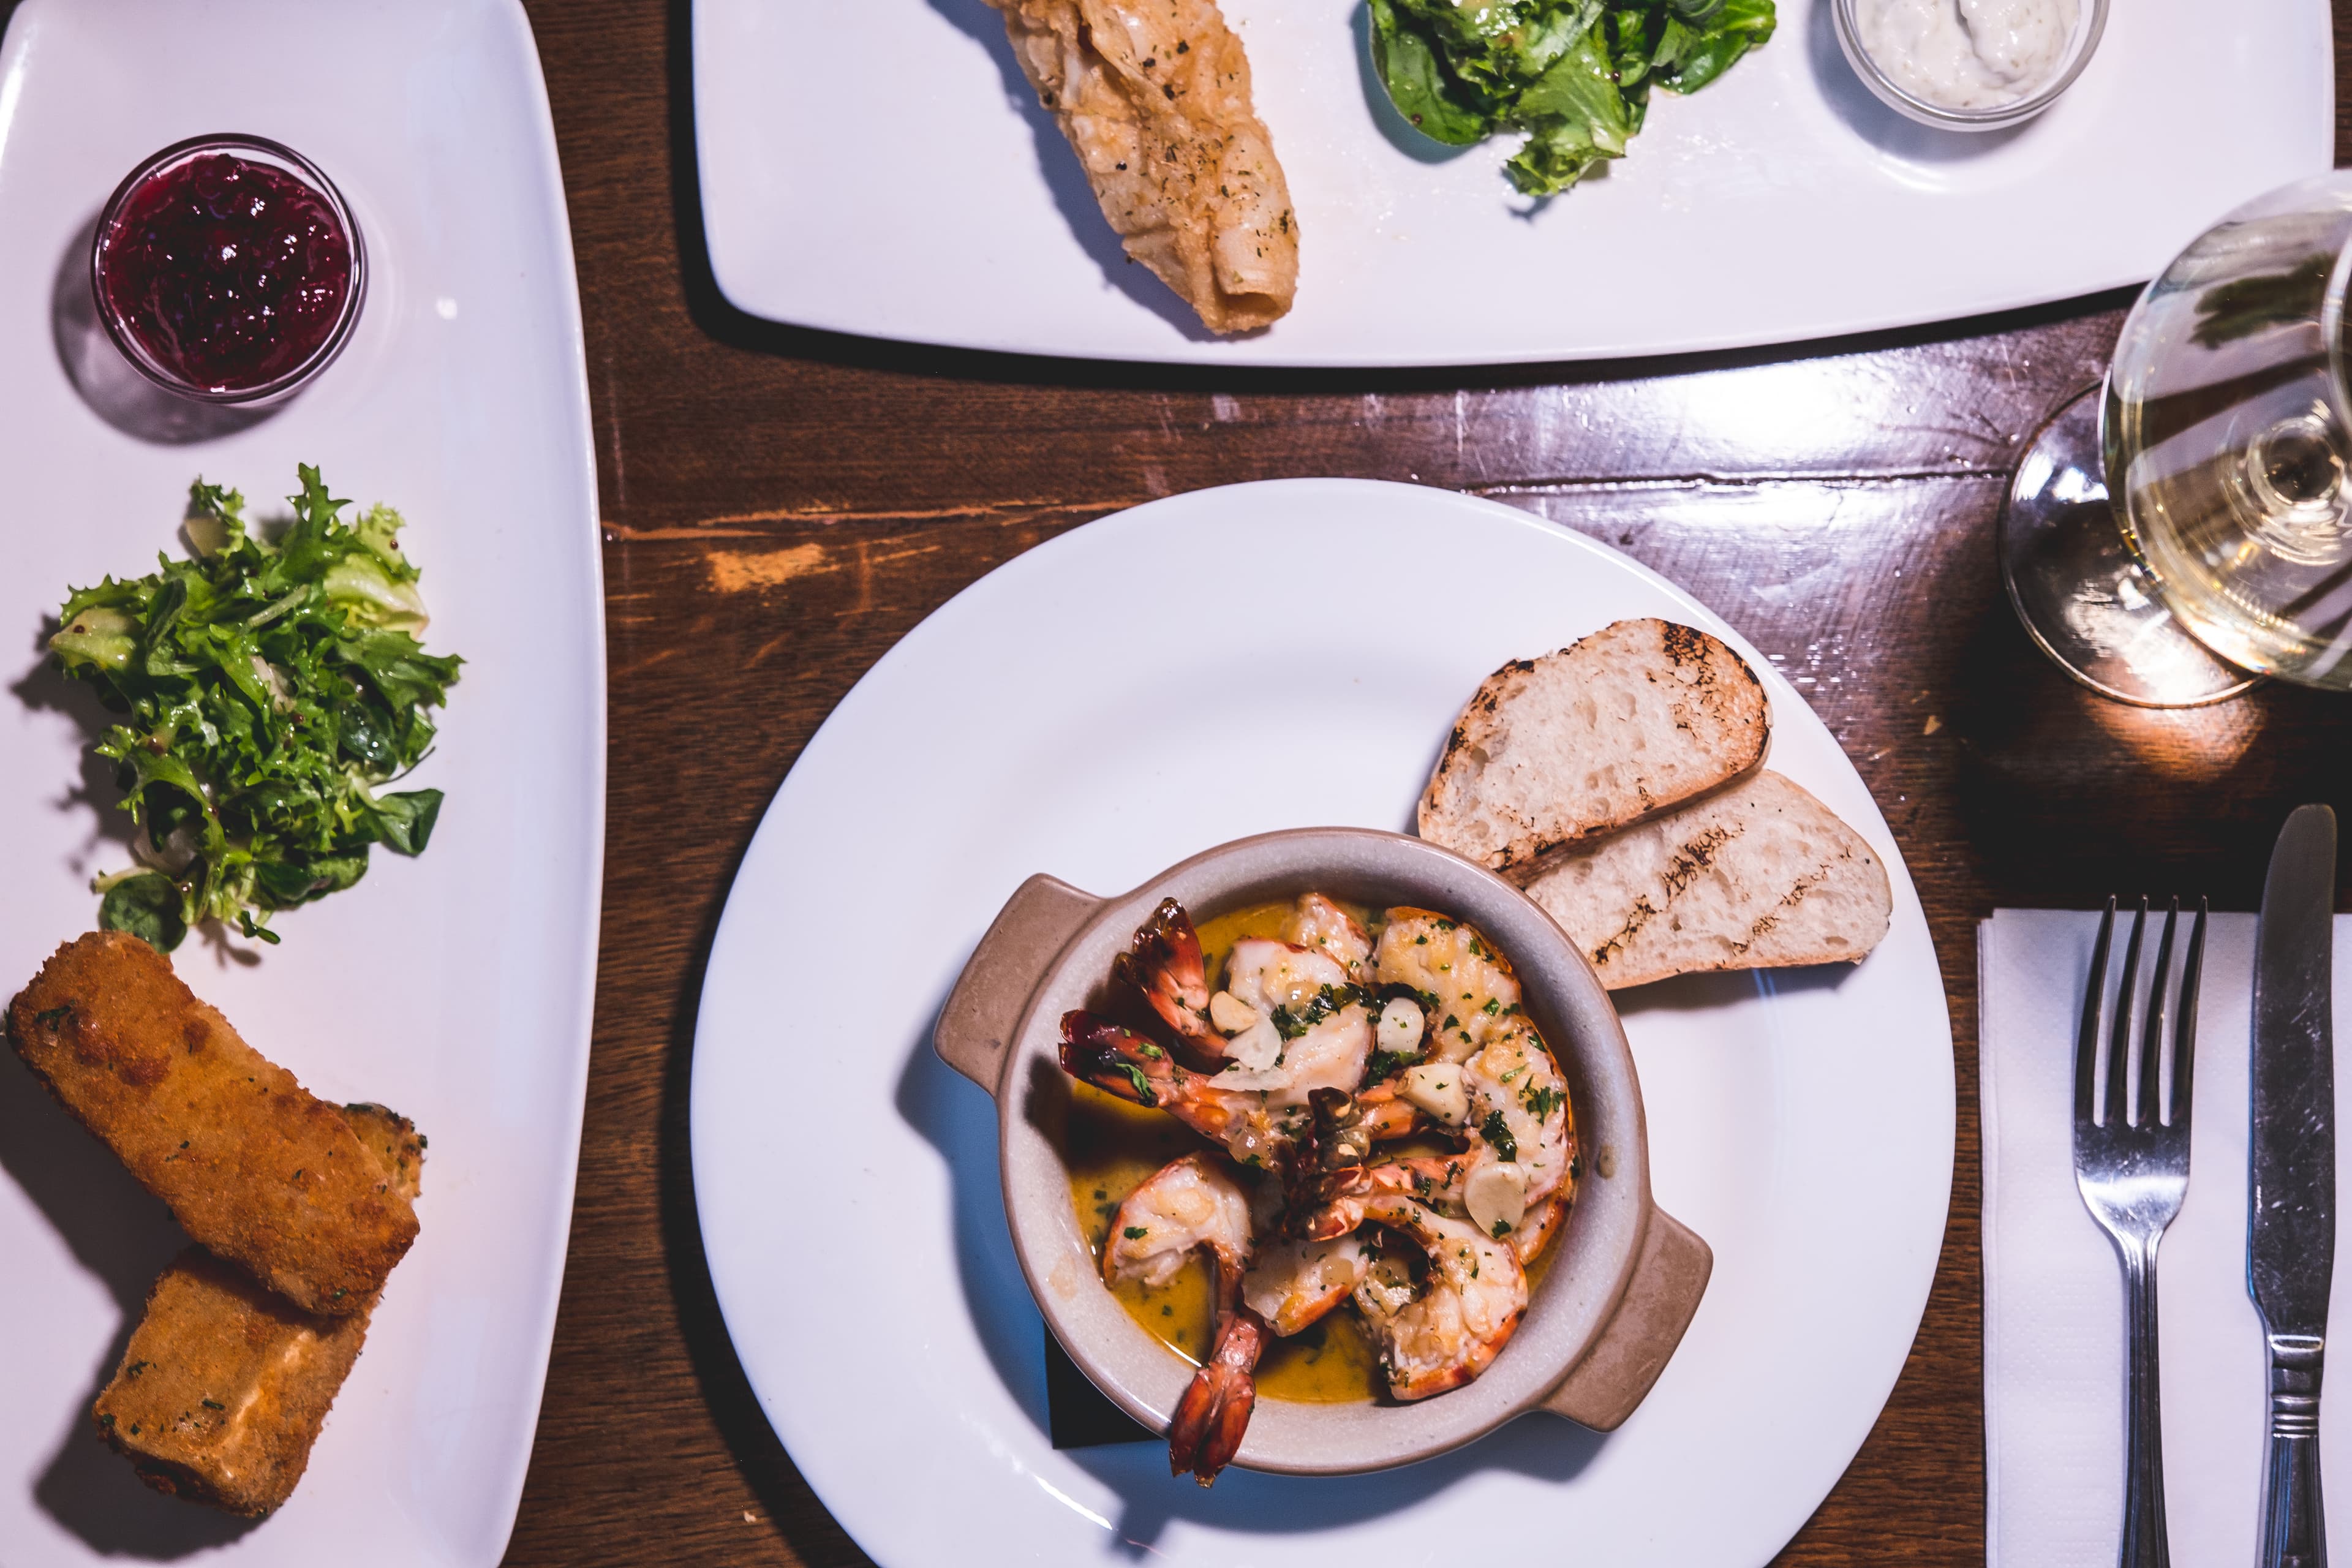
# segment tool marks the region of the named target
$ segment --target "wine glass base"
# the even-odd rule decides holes
[[[2037,433],[2011,480],[2001,511],[1998,545],[2002,577],[2017,617],[2038,646],[2074,680],[2109,699],[2147,708],[2187,708],[2221,701],[2245,691],[2261,679],[2217,658],[2193,638],[2165,609],[2128,548],[2109,503],[2098,431],[2100,387],[2093,386],[2063,406]]]

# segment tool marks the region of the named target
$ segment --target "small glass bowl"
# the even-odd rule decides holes
[[[217,133],[187,139],[161,150],[131,171],[116,188],[99,217],[91,245],[89,280],[94,309],[111,341],[130,364],[150,382],[179,396],[208,404],[252,406],[271,405],[290,397],[332,363],[347,343],[364,302],[368,272],[364,239],[355,216],[335,184],[310,161],[281,143],[248,134]],[[153,357],[133,325],[114,310],[105,286],[109,235],[131,195],[156,176],[197,157],[222,153],[277,169],[309,187],[328,207],[347,238],[350,254],[349,278],[341,308],[327,335],[309,356],[266,383],[248,387],[217,388],[194,383]]]
[[[1856,9],[1860,0],[1832,0],[1833,28],[1839,46],[1859,79],[1885,104],[1915,121],[1936,128],[1966,132],[1995,131],[2021,123],[2045,110],[2070,88],[2090,61],[2101,39],[2107,18],[2108,0],[2083,0],[2072,51],[2065,66],[2045,86],[2032,94],[2011,102],[1971,109],[1948,108],[1919,98],[1896,84],[1879,66],[1862,42]]]

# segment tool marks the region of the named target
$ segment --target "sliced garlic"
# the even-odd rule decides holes
[[[1444,1064],[1423,1064],[1406,1068],[1397,1079],[1401,1096],[1436,1120],[1449,1126],[1460,1126],[1467,1121],[1470,1107],[1460,1068]]]
[[[1382,1009],[1378,1021],[1376,1044],[1380,1049],[1398,1054],[1418,1054],[1425,1026],[1424,1015],[1419,1005],[1407,998],[1398,997],[1388,1002]]]
[[[1472,1222],[1489,1237],[1503,1237],[1517,1226],[1525,1215],[1528,1176],[1524,1167],[1515,1163],[1504,1162],[1479,1165],[1469,1173],[1464,1184],[1464,1202]]]
[[[1284,1043],[1280,1034],[1270,1018],[1260,1017],[1243,1032],[1226,1042],[1224,1053],[1228,1060],[1249,1071],[1259,1071],[1272,1068],[1282,1054]]]
[[[1243,1034],[1259,1022],[1262,1017],[1258,1011],[1229,992],[1221,990],[1211,996],[1208,1010],[1211,1021],[1218,1030],[1230,1036]]]

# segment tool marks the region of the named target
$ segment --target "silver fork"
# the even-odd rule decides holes
[[[2131,1097],[2131,1026],[2148,902],[2143,898],[2131,928],[2112,1026],[2101,1027],[2105,984],[2116,908],[2111,897],[2095,942],[2076,1053],[2074,1154],[2078,1186],[2088,1209],[2115,1243],[2126,1279],[2127,1328],[2126,1492],[2120,1568],[2168,1568],[2161,1448],[2156,1261],[2159,1239],[2180,1208],[2189,1178],[2191,1095],[2198,992],[2206,923],[2202,899],[2186,951],[2170,1047],[2173,1063],[2169,1115],[2160,1114],[2160,1066],[2167,1055],[2168,994],[2179,900],[2173,900],[2162,929],[2147,996],[2137,1094]],[[2097,1079],[2103,1055],[2108,1065],[2103,1107]]]

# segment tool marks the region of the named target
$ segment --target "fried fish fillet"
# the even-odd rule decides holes
[[[1081,161],[1097,199],[1130,258],[1146,265],[1192,306],[1207,327],[1220,333],[1265,327],[1290,310],[1298,266],[1297,225],[1281,165],[1252,102],[1250,70],[1244,48],[1212,0],[988,0],[1003,13],[1015,53],[1045,107],[1053,110]]]
[[[413,1210],[341,1114],[244,1042],[219,1012],[198,1000],[152,947],[127,933],[101,931],[65,943],[10,1005],[6,1028],[16,1050],[72,1114],[113,1151],[135,1177],[167,1204],[192,1238],[308,1311],[335,1315],[358,1311],[410,1246],[418,1229]]]
[[[100,1433],[156,1489],[249,1516],[265,1515],[283,1504],[301,1477],[327,1413],[362,1347],[376,1297],[370,1297],[358,1311],[335,1318],[304,1313],[200,1247],[188,1248],[158,1279],[117,1372],[92,1408]],[[342,1115],[397,1192],[413,1204],[421,1176],[423,1142],[408,1121],[378,1106],[350,1106]]]

